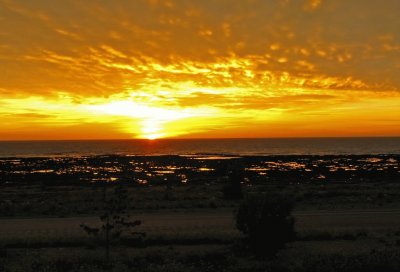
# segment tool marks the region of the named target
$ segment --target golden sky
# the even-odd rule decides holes
[[[170,137],[192,138],[243,137],[396,136],[400,136],[400,0],[112,0],[34,0],[0,0],[0,140],[157,138]]]

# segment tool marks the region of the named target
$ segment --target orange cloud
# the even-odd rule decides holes
[[[355,3],[343,0],[267,1],[262,0],[224,1],[135,1],[119,0],[112,4],[94,1],[59,1],[56,6],[44,1],[35,2],[0,0],[0,62],[2,69],[0,76],[0,117],[6,121],[0,129],[0,139],[44,137],[51,130],[63,131],[72,138],[94,138],[93,133],[75,129],[84,127],[108,129],[101,137],[193,137],[197,135],[215,137],[224,135],[261,137],[281,135],[285,136],[374,135],[393,135],[397,133],[399,111],[395,104],[399,102],[400,80],[398,76],[400,39],[397,26],[400,22],[396,12],[399,7],[399,1],[389,0],[379,4],[371,0],[364,0],[362,9]],[[282,131],[285,125],[295,127]],[[380,119],[373,119],[378,110]],[[377,132],[368,130],[376,126]]]

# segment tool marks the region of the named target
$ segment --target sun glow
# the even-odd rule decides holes
[[[166,135],[164,134],[166,133],[160,133],[163,129],[162,122],[153,118],[151,118],[143,121],[142,122],[141,130],[142,134],[140,136],[147,139],[156,139],[161,138]]]
[[[176,136],[184,133],[178,130],[166,130],[166,126],[170,123],[196,117],[202,117],[211,116],[216,113],[208,108],[185,108],[158,106],[160,107],[142,104],[132,101],[114,101],[109,103],[97,105],[93,105],[87,106],[90,110],[98,114],[105,114],[111,116],[119,116],[128,117],[132,120],[136,120],[139,125],[138,132],[136,128],[132,128],[129,124],[124,124],[124,130],[129,133],[136,135],[136,138],[153,139]]]

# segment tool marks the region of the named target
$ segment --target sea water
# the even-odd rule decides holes
[[[0,141],[0,157],[26,157],[59,156],[83,156],[112,154],[121,155],[164,155],[168,154],[181,155],[206,154],[231,155],[353,155],[376,154],[400,154],[400,137],[377,137],[375,138],[279,138],[257,139],[169,139],[147,140],[82,140],[60,141]]]

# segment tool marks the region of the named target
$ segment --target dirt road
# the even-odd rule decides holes
[[[296,221],[296,227],[298,231],[305,230],[326,230],[333,229],[337,230],[358,229],[376,230],[383,229],[396,229],[400,227],[400,210],[375,210],[351,211],[330,211],[298,212],[294,214]],[[178,231],[197,231],[206,232],[212,230],[217,230],[221,231],[226,230],[231,231],[235,229],[234,224],[233,211],[227,210],[209,210],[211,211],[185,212],[166,212],[146,213],[138,214],[135,218],[142,220],[142,228],[149,232],[155,231],[159,232]],[[99,223],[98,217],[70,217],[68,218],[39,218],[17,219],[0,219],[0,237],[20,236],[28,236],[39,233],[59,235],[64,233],[67,235],[79,236],[83,233],[78,226],[83,223],[88,224],[93,226]]]

